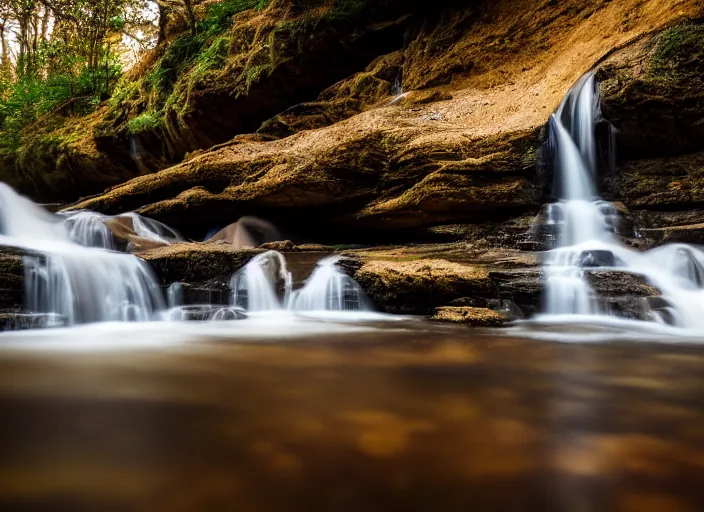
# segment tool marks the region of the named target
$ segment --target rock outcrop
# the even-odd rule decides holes
[[[377,307],[384,312],[394,313],[428,315],[432,313],[436,307],[446,304],[459,297],[480,297],[485,299],[492,296],[491,282],[486,269],[482,267],[463,265],[442,260],[422,260],[407,262],[371,261],[361,266],[353,276]]]
[[[229,279],[234,273],[245,265],[254,256],[265,251],[254,249],[235,249],[227,244],[207,244],[183,243],[148,250],[138,255],[150,264],[162,285],[169,285],[175,282],[185,282],[192,285],[201,284],[216,284],[229,283]]]
[[[603,63],[598,71],[602,84],[602,109],[605,116],[617,129],[616,139],[620,163],[618,173],[604,179],[607,196],[622,201],[628,208],[643,236],[652,244],[670,241],[704,242],[696,225],[702,222],[704,211],[704,95],[704,24],[699,21],[684,22],[617,52]]]
[[[544,199],[534,165],[540,129],[571,83],[615,48],[635,45],[676,20],[695,18],[703,11],[700,2],[683,0],[668,5],[652,0],[597,2],[587,6],[577,1],[537,4],[504,0],[448,10],[424,23],[403,50],[402,84],[409,98],[394,105],[380,98],[394,68],[383,59],[319,97],[318,106],[296,107],[272,120],[258,136],[241,137],[165,171],[136,179],[78,206],[109,212],[135,209],[191,234],[214,223],[216,218],[260,214],[279,224],[293,223],[313,235],[339,227],[354,230],[389,230],[502,218],[536,212]],[[320,120],[324,102],[338,103],[346,98],[360,103],[344,112],[364,111],[337,123],[346,113]],[[354,84],[360,82],[373,84],[358,98]],[[266,140],[292,134],[284,139]]]
[[[460,307],[442,307],[436,309],[434,314],[432,320],[455,323],[465,325],[472,327],[501,327],[505,322],[505,318],[498,313],[492,310],[484,308]]]

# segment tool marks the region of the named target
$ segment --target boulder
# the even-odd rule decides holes
[[[584,273],[588,283],[597,295],[604,297],[647,297],[660,295],[660,291],[648,283],[646,277],[640,274],[626,271],[616,270],[588,270]]]
[[[265,251],[254,249],[245,249],[237,250],[226,244],[186,243],[182,243],[169,246],[147,250],[139,256],[150,264],[162,285],[169,285],[175,282],[185,282],[191,284],[201,284],[208,288],[217,284],[228,283],[231,275],[248,263],[251,258]]]
[[[529,316],[540,311],[542,300],[544,281],[544,277],[541,268],[518,268],[516,269],[494,269],[489,272],[489,276],[498,295],[503,300],[508,300],[517,305],[524,314]]]
[[[219,231],[207,239],[207,242],[224,242],[229,244],[236,248],[254,248],[264,244],[280,241],[282,238],[280,232],[273,224],[263,219],[251,216],[246,216],[241,218],[236,222],[229,225]]]
[[[366,262],[354,273],[354,277],[379,310],[390,313],[429,315],[438,307],[446,304],[455,299],[468,296],[475,297],[492,298],[491,282],[485,267],[458,264],[443,260],[420,260],[405,262],[377,261]]]
[[[500,314],[495,311],[486,308],[464,307],[440,307],[435,310],[432,320],[448,322],[466,325],[473,327],[501,327],[505,322],[505,318]]]

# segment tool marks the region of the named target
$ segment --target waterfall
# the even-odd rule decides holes
[[[543,209],[545,224],[556,231],[557,247],[549,251],[544,261],[545,284],[544,313],[551,315],[605,315],[609,309],[601,306],[585,275],[587,268],[598,267],[621,270],[641,275],[663,294],[649,312],[650,320],[686,328],[704,328],[704,253],[700,249],[682,244],[668,245],[640,253],[620,244],[615,233],[619,221],[616,206],[598,197],[599,162],[613,163],[613,132],[606,144],[606,155],[600,155],[596,134],[596,126],[601,119],[599,85],[593,73],[589,73],[578,81],[549,120],[549,137],[546,153],[552,158],[555,192],[558,202]]]
[[[91,225],[95,221],[88,215],[82,215],[77,223],[67,225],[64,218],[49,213],[27,199],[18,195],[7,185],[0,183],[0,245],[20,249],[24,251],[26,310],[31,313],[51,315],[62,319],[66,324],[74,324],[105,321],[143,321],[151,319],[155,312],[165,307],[160,291],[149,266],[134,256],[97,248],[89,249],[72,241],[70,230],[80,224]],[[96,235],[92,240],[103,244],[106,239]]]
[[[231,304],[245,309],[249,311],[263,311],[281,309],[290,290],[292,281],[291,275],[287,268],[284,256],[276,251],[269,251],[255,257],[240,271],[235,274],[231,281],[232,296]],[[285,297],[280,299],[278,293],[279,289]]]
[[[364,292],[356,281],[344,273],[337,265],[340,257],[334,256],[320,261],[302,289],[294,293],[289,304],[291,309],[303,311],[364,311],[371,310],[370,303]]]
[[[154,242],[166,245],[183,241],[181,235],[174,230],[162,223],[152,219],[146,218],[134,212],[126,213],[114,216],[110,216],[91,211],[81,210],[60,213],[65,218],[64,223],[70,239],[74,242],[87,247],[111,249],[115,249],[116,245],[112,230],[108,224],[112,222],[121,225],[127,233],[131,233],[140,238]]]
[[[64,224],[72,241],[86,247],[92,247],[110,249],[115,249],[114,237],[110,229],[105,223],[105,216],[95,212],[89,211],[79,211],[67,216]]]
[[[330,257],[320,261],[302,289],[293,292],[291,275],[287,268],[284,256],[276,251],[269,251],[254,258],[240,271],[232,277],[232,295],[231,304],[249,311],[263,311],[281,309],[297,311],[369,311],[373,310],[369,301],[358,283],[342,272],[338,265],[339,257]]]
[[[180,234],[168,226],[155,220],[144,217],[134,212],[124,213],[113,218],[122,219],[128,219],[131,223],[133,231],[140,237],[159,243],[169,244],[184,241]]]

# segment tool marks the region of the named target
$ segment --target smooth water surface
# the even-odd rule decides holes
[[[339,315],[310,318],[292,315],[273,323],[268,317],[190,328],[188,324],[102,324],[69,329],[3,334],[0,339],[0,510],[297,510],[417,510],[692,511],[704,508],[701,486],[704,476],[704,348],[695,343],[650,343],[633,338],[601,343],[557,343],[513,337],[512,333],[469,330],[411,320],[377,323],[373,315],[341,324]]]

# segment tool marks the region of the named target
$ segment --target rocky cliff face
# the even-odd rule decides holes
[[[666,4],[654,1],[596,2],[586,8],[582,2],[532,2],[505,1],[444,10],[430,17],[393,52],[376,58],[358,73],[325,90],[315,102],[292,106],[263,123],[256,134],[236,136],[229,142],[161,172],[143,176],[77,205],[110,213],[133,208],[197,236],[220,221],[254,213],[313,237],[340,226],[349,232],[392,231],[444,224],[499,220],[536,212],[544,198],[535,164],[541,128],[570,85],[586,70],[598,65],[604,78],[605,116],[615,123],[627,162],[624,173],[609,183],[616,197],[623,195],[635,157],[679,154],[696,150],[700,140],[696,131],[676,126],[664,131],[662,117],[681,118],[677,109],[687,109],[689,126],[698,126],[697,109],[686,107],[682,99],[680,82],[660,81],[657,91],[649,88],[637,69],[647,67],[665,27],[703,15],[700,2],[684,0]],[[659,99],[658,110],[637,108],[640,93]],[[393,85],[399,75],[405,95],[394,97]],[[691,73],[680,80],[692,81]]]
[[[616,126],[621,165],[618,172],[604,181],[610,197],[622,201],[630,210],[643,235],[655,242],[668,241],[703,242],[701,224],[704,220],[704,80],[704,27],[701,22],[684,22],[614,53],[601,67],[604,115]]]

